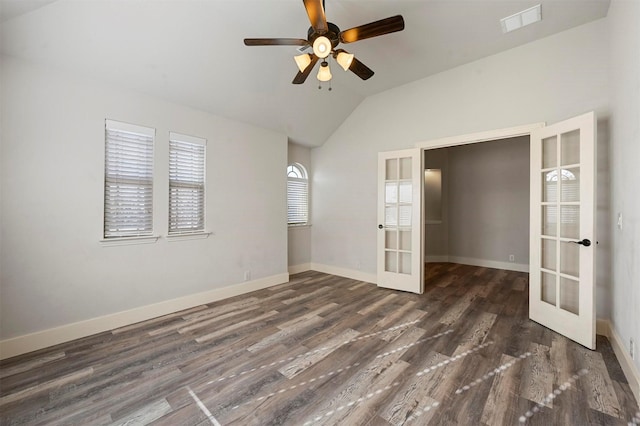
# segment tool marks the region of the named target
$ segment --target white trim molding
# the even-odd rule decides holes
[[[625,344],[608,319],[597,319],[596,326],[596,330],[597,334],[603,335],[609,339],[617,359],[621,366],[625,376],[634,395],[637,403],[640,403],[640,373],[634,362],[631,358],[628,352]]]
[[[509,262],[502,262],[490,260],[462,257],[453,256],[449,256],[448,262],[482,267],[498,269],[529,273],[529,265]]]
[[[371,283],[373,284],[377,284],[377,275],[356,270],[315,263],[312,262],[310,266],[311,270],[329,274]]]
[[[291,275],[304,272],[311,270],[311,263],[304,263],[302,264],[290,266],[288,268],[288,273]]]
[[[289,282],[289,273],[283,273],[259,279],[232,285],[132,309],[61,326],[0,341],[0,359],[4,359],[41,349],[80,338],[126,326],[190,308],[254,291]]]
[[[449,261],[449,256],[447,255],[428,255],[426,256],[425,257],[425,263],[448,263]]]
[[[528,135],[534,130],[545,126],[544,122],[530,124],[481,132],[448,137],[415,143],[415,147],[419,148],[428,149],[447,147],[487,141],[496,140]]]

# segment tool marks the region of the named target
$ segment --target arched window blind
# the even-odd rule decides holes
[[[104,238],[131,237],[152,235],[153,229],[153,148],[155,129],[109,120],[105,120],[105,163],[104,208]]]
[[[288,225],[302,225],[307,224],[309,219],[308,208],[309,203],[308,188],[308,179],[306,169],[301,165],[297,163],[293,163],[287,167],[287,203]]]
[[[171,132],[169,146],[170,150],[169,157],[169,235],[176,235],[203,232],[205,225],[205,162],[206,140],[194,137]]]

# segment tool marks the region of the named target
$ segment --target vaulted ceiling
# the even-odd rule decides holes
[[[245,47],[244,37],[282,37],[305,38],[310,24],[301,0],[0,0],[0,52],[42,66],[87,77],[286,134],[292,142],[312,147],[322,145],[364,98],[375,94],[606,16],[610,0],[347,0],[325,0],[327,20],[345,29],[398,14],[404,15],[405,31],[356,42],[345,47],[376,73],[365,82],[332,62],[331,92],[325,83],[320,91],[314,71],[303,85],[291,85],[298,70],[292,56],[298,54],[295,46]],[[504,35],[498,20],[537,4],[542,4],[543,21]]]

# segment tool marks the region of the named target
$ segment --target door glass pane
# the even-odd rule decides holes
[[[395,250],[398,248],[397,239],[397,231],[395,230],[386,230],[385,233],[385,248],[387,249],[391,249]]]
[[[412,206],[410,205],[402,205],[400,206],[399,207],[399,226],[404,227],[410,227],[411,225],[411,218]]]
[[[549,172],[542,172],[542,202],[556,202],[557,200],[558,187],[557,178],[557,169]]]
[[[579,206],[561,206],[561,215],[560,232],[560,236],[566,238],[579,238],[579,227],[580,223],[579,219]]]
[[[405,230],[399,232],[399,249],[402,250],[407,251],[411,251],[411,231],[407,231]]]
[[[412,161],[411,157],[407,157],[405,158],[401,158],[399,159],[400,163],[400,179],[404,180],[407,179],[412,179]]]
[[[393,227],[398,226],[398,210],[396,206],[392,206],[390,207],[386,207],[385,210],[385,226],[391,226]]]
[[[579,255],[580,245],[568,242],[560,242],[560,249],[561,250],[560,257],[560,271],[564,274],[570,275],[579,278]]]
[[[397,263],[397,252],[393,251],[386,251],[385,254],[385,271],[390,272],[398,272]]]
[[[411,253],[399,253],[400,265],[399,272],[405,274],[411,274]]]
[[[556,306],[556,275],[545,272],[541,272],[541,300],[552,305]]]
[[[545,169],[557,166],[557,137],[553,136],[542,140],[542,168]]]
[[[410,182],[401,182],[399,185],[399,202],[402,203],[411,203],[412,201],[412,183]]]
[[[576,168],[565,169],[561,169],[561,174],[562,178],[560,183],[561,185],[561,202],[576,202],[580,200],[580,169],[576,167]]]
[[[546,236],[556,236],[557,232],[557,206],[542,206],[542,234]]]
[[[564,310],[568,311],[574,314],[579,315],[579,282],[574,280],[569,279],[562,277],[560,280],[560,308]]]
[[[386,169],[385,180],[397,180],[398,178],[398,160],[396,159],[387,159],[386,162]]]
[[[541,255],[542,261],[542,267],[549,270],[556,271],[556,240],[550,239],[542,239]]]
[[[393,182],[386,182],[385,185],[385,203],[388,204],[397,203],[398,201],[398,187],[397,183]]]
[[[570,132],[561,135],[561,164],[562,166],[566,165],[577,164],[580,162],[580,131],[581,130],[577,129]]]

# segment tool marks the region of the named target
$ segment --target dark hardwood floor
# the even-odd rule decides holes
[[[640,423],[640,411],[607,339],[598,335],[597,352],[589,350],[528,320],[528,274],[453,264],[428,264],[426,292],[422,296],[378,288],[374,285],[315,272],[294,275],[290,283],[202,306],[0,362],[0,407],[2,424],[57,425],[326,425],[564,425],[624,425]]]

